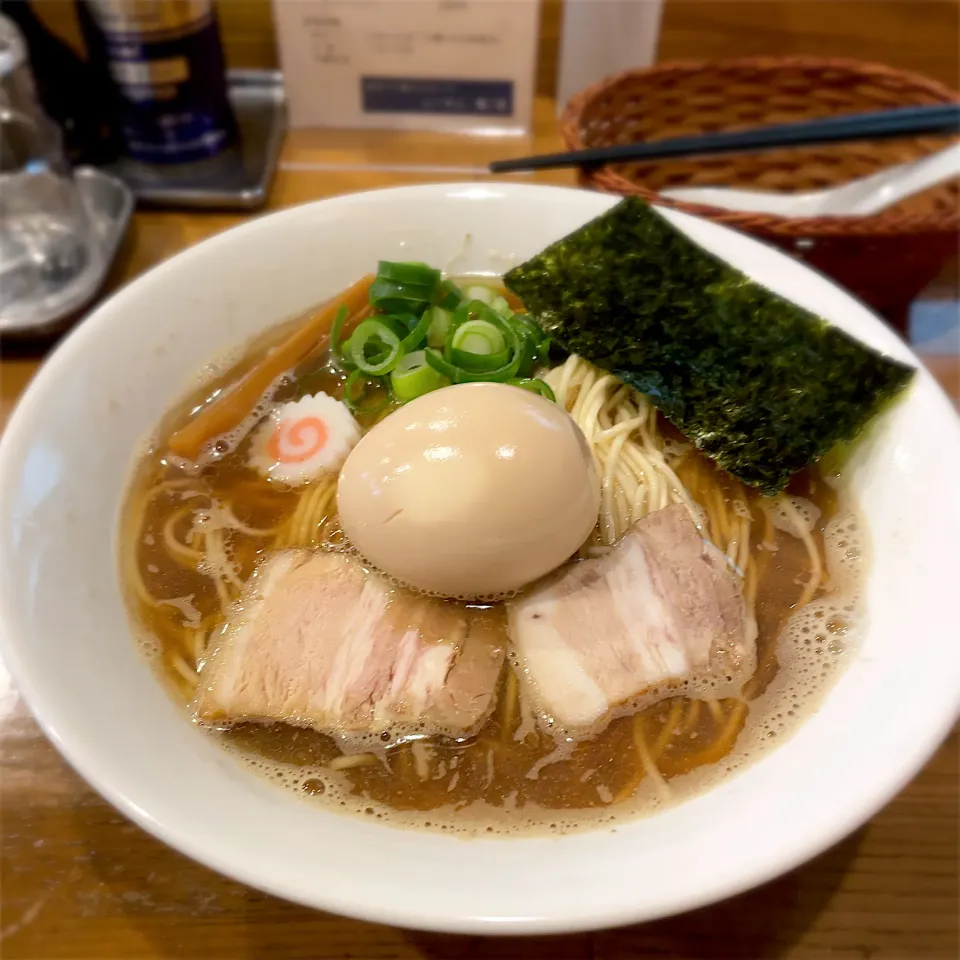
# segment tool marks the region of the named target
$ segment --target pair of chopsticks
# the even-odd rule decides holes
[[[748,130],[689,136],[651,142],[642,142],[495,161],[488,166],[492,173],[502,173],[574,166],[597,166],[609,163],[665,159],[676,157],[759,150],[871,139],[884,139],[929,134],[960,134],[960,102],[909,107],[754,128]]]

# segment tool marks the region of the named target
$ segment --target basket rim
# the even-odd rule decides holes
[[[706,204],[675,200],[641,185],[607,167],[583,173],[587,183],[605,192],[637,196],[660,205],[722,223],[737,229],[795,236],[824,236],[833,235],[870,236],[927,233],[960,233],[960,202],[952,214],[923,214],[891,217],[887,210],[868,216],[847,215],[790,218],[772,214],[730,210]],[[808,55],[775,56],[764,55],[715,60],[693,59],[670,60],[644,67],[630,68],[607,75],[571,97],[560,115],[560,132],[567,150],[585,148],[580,120],[588,106],[627,80],[681,73],[686,74],[747,68],[772,71],[787,68],[844,69],[864,77],[895,77],[945,103],[960,102],[960,92],[935,79],[910,71],[875,62],[842,57],[824,57]]]

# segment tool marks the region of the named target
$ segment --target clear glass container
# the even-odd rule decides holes
[[[45,115],[37,101],[23,42],[16,28],[6,18],[0,17],[0,321],[13,322],[71,307],[102,269],[102,252],[94,237],[87,211],[64,156],[59,129]]]

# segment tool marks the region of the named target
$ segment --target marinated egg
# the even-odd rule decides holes
[[[469,383],[439,389],[411,401],[373,427],[349,453],[338,479],[338,508],[343,531],[358,552],[380,570],[403,583],[435,595],[466,598],[491,597],[515,591],[559,566],[580,548],[597,522],[600,498],[599,482],[590,452],[579,428],[561,406],[529,391],[500,383]]]

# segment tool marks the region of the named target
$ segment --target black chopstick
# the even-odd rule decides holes
[[[913,106],[869,113],[836,116],[822,119],[754,128],[741,131],[696,135],[651,142],[639,142],[560,153],[493,161],[488,167],[492,173],[501,173],[573,166],[596,166],[613,162],[656,160],[678,157],[790,147],[855,140],[892,138],[911,135],[960,133],[960,103]]]

